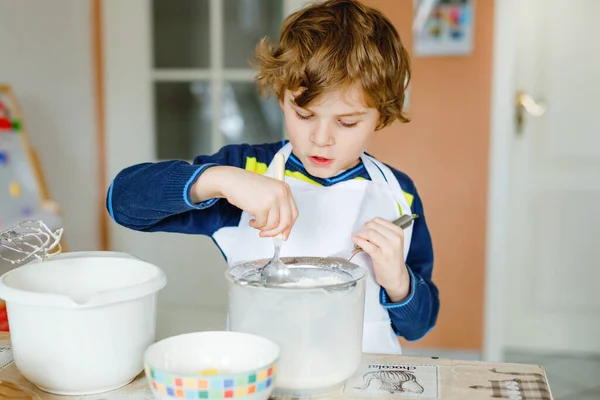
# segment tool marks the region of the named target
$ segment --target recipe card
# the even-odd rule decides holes
[[[3,369],[10,365],[13,361],[13,356],[12,349],[10,346],[4,345],[0,345],[0,369]]]
[[[440,398],[440,383],[438,366],[434,365],[400,364],[378,363],[370,363],[361,366],[358,370],[347,382],[343,390],[344,394],[363,397],[391,397],[435,400]]]

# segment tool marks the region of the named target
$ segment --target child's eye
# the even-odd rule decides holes
[[[357,126],[359,122],[348,123],[341,121],[338,122],[344,127],[348,128],[352,128]]]
[[[303,120],[308,120],[313,117],[311,116],[313,115],[303,115],[297,112],[296,113],[297,117]]]

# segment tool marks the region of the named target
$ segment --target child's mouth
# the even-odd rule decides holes
[[[332,163],[334,161],[331,159],[315,156],[309,156],[309,159],[314,165],[319,166],[326,166]]]

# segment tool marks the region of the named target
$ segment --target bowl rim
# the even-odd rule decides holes
[[[96,308],[106,306],[113,306],[128,301],[138,300],[149,295],[154,295],[165,287],[167,283],[167,277],[163,270],[158,266],[126,253],[114,252],[106,252],[107,255],[100,251],[84,251],[60,254],[43,261],[34,261],[8,271],[0,276],[0,295],[5,302],[26,305],[67,310],[80,310]],[[77,302],[67,294],[44,291],[34,291],[16,287],[11,281],[20,274],[41,269],[51,268],[61,264],[72,266],[75,262],[84,263],[90,260],[108,262],[116,260],[124,264],[123,268],[129,267],[133,265],[142,266],[153,274],[146,279],[131,284],[121,285],[94,293],[82,302]]]
[[[304,268],[316,267],[329,264],[333,265],[332,270],[341,272],[350,275],[350,279],[344,282],[333,284],[327,284],[311,286],[307,287],[303,286],[266,286],[258,281],[248,280],[242,277],[235,276],[240,270],[247,270],[253,273],[257,273],[272,259],[266,258],[235,263],[233,265],[229,265],[225,272],[226,279],[230,284],[271,291],[307,292],[327,290],[342,290],[355,287],[359,281],[366,281],[367,271],[364,267],[342,258],[328,257],[298,256],[300,257],[280,257],[281,261],[291,269],[299,267]]]
[[[143,359],[144,363],[144,373],[148,375],[147,369],[182,378],[205,379],[228,379],[245,375],[249,375],[255,372],[278,364],[281,356],[281,347],[274,341],[263,336],[243,332],[229,331],[221,331],[213,330],[209,331],[190,332],[172,336],[165,338],[152,344],[145,350]],[[204,334],[223,334],[227,336],[252,337],[250,338],[262,340],[274,346],[276,351],[276,356],[270,361],[264,364],[254,368],[233,373],[210,375],[189,374],[173,370],[169,370],[153,366],[148,360],[148,355],[152,348],[158,347],[159,344],[169,340],[174,340],[178,338],[203,335]],[[147,378],[153,379],[151,376]]]

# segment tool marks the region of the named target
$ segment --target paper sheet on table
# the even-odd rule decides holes
[[[13,361],[13,357],[12,348],[9,346],[3,344],[1,345],[0,346],[0,370],[5,368],[10,365]]]
[[[362,366],[347,382],[343,391],[346,395],[350,395],[358,397],[368,397],[379,398],[391,396],[393,397],[431,400],[440,398],[440,384],[438,367],[434,365],[427,365],[380,363],[369,363]]]

